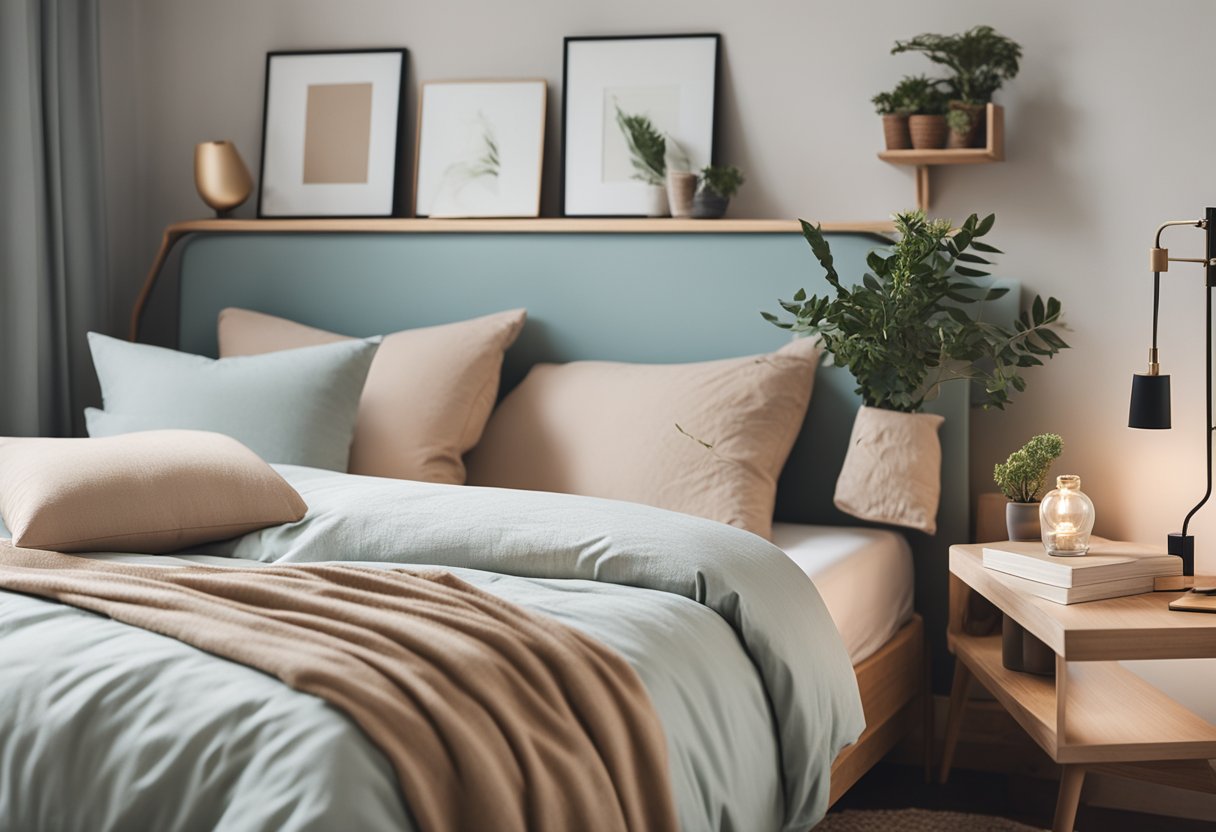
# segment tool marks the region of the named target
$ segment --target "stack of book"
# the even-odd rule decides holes
[[[1182,575],[1182,562],[1179,557],[1167,554],[1162,548],[1147,545],[1109,541],[1093,543],[1087,555],[1078,557],[1049,556],[1040,542],[1011,542],[992,543],[983,548],[983,566],[1004,573],[1006,582],[1023,592],[1061,604],[1070,604],[1139,594],[1153,591],[1155,577]]]

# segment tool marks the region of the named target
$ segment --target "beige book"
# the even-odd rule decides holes
[[[1152,592],[1154,588],[1154,577],[1139,577],[1125,578],[1078,586],[1064,587],[1027,579],[1006,573],[1001,576],[1001,580],[1011,587],[1026,594],[1064,605],[1100,600]]]
[[[983,565],[988,568],[1033,581],[1060,587],[1077,587],[1124,579],[1179,575],[1183,572],[1181,558],[1167,554],[1162,547],[1136,543],[1105,541],[1094,543],[1086,556],[1062,557],[1049,555],[1040,542],[1006,541],[983,547]]]

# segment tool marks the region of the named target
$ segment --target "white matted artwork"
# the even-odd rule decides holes
[[[420,95],[415,190],[415,214],[420,217],[539,217],[547,83],[541,79],[426,82]]]
[[[650,208],[648,187],[636,178],[625,138],[617,122],[617,113],[646,116],[661,134],[676,141],[688,157],[690,171],[712,163],[719,38],[717,34],[597,38],[566,37],[565,42],[562,141],[562,213],[567,216],[646,216]]]
[[[399,208],[398,191],[402,102],[407,53],[403,48],[332,52],[276,52],[267,54],[261,174],[258,210],[259,217],[389,217]]]

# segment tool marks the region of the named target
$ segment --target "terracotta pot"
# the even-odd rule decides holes
[[[961,110],[969,113],[971,126],[966,133],[959,134],[951,129],[947,146],[960,148],[977,147],[986,147],[986,104],[968,104],[961,101],[954,100],[949,103],[950,110]]]
[[[1041,527],[1039,515],[1039,503],[1023,503],[1010,501],[1006,506],[1006,525],[1010,541],[1041,541]]]
[[[882,115],[883,128],[886,150],[893,150],[907,149],[911,147],[911,143],[908,123],[910,119],[905,115],[892,115]]]
[[[693,201],[691,217],[699,219],[717,219],[725,215],[730,199],[704,189],[703,189],[696,193]]]
[[[666,186],[671,217],[687,217],[691,215],[698,179],[698,175],[693,172],[668,172]]]
[[[909,119],[909,128],[912,147],[916,149],[939,149],[945,146],[948,131],[944,115],[912,115]]]

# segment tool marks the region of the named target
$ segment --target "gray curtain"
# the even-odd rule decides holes
[[[0,0],[0,435],[69,435],[81,431],[81,406],[95,397],[96,384],[87,351],[86,330],[108,330],[99,76],[99,28],[97,0]]]

